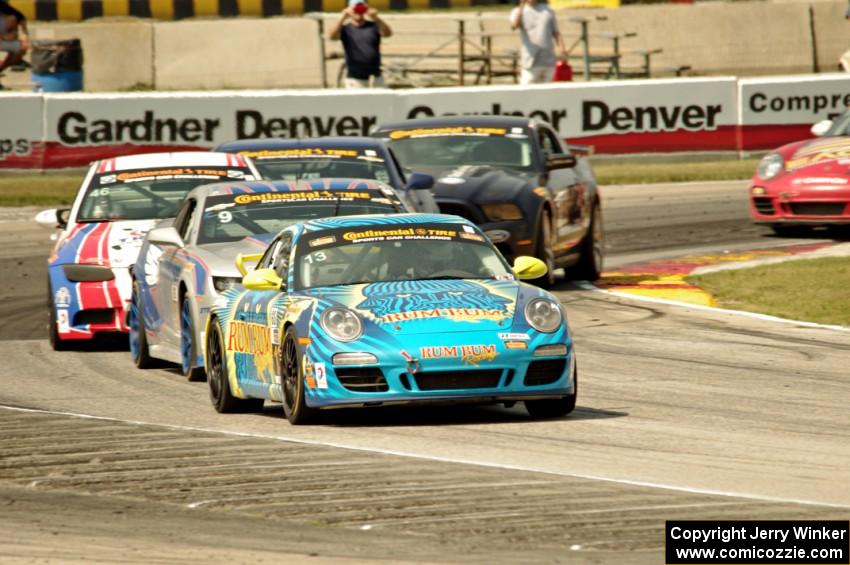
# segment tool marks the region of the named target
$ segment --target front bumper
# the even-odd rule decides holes
[[[385,405],[415,403],[489,402],[562,397],[573,393],[576,385],[573,381],[575,358],[573,349],[568,346],[566,355],[533,356],[533,350],[501,350],[493,362],[483,361],[475,365],[459,360],[410,360],[398,352],[389,352],[377,355],[379,362],[375,364],[344,366],[334,365],[332,359],[318,360],[322,357],[311,347],[307,347],[305,370],[305,396],[308,407],[322,408]]]
[[[493,239],[493,243],[506,259],[511,262],[517,257],[523,255],[534,255],[535,248],[536,227],[525,218],[518,220],[510,220],[494,222],[489,220],[478,206],[469,202],[458,200],[441,199],[437,198],[441,213],[446,214],[458,215],[476,224],[486,235],[491,236],[487,232],[495,233],[503,237]],[[526,214],[525,209],[522,214]]]
[[[845,192],[827,196],[795,193],[791,191],[769,191],[765,194],[754,195],[751,188],[750,203],[751,220],[755,223],[767,224],[810,225],[845,224],[850,223],[850,194]]]
[[[125,268],[113,268],[114,279],[108,281],[96,282],[75,282],[67,278],[61,265],[49,267],[48,272],[59,339],[65,340],[89,340],[102,333],[128,332],[126,321],[126,311],[129,305],[131,287],[129,271]]]

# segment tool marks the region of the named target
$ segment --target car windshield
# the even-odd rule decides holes
[[[174,217],[188,192],[203,184],[229,180],[254,180],[250,169],[240,168],[202,167],[204,168],[176,167],[175,168],[141,169],[98,174],[93,177],[84,196],[77,218],[78,222],[96,222],[105,221],[158,219]]]
[[[832,125],[826,133],[825,136],[850,136],[850,111],[847,111],[834,120]]]
[[[391,183],[391,178],[386,163],[376,150],[355,149],[299,148],[299,149],[250,151],[242,154],[253,158],[257,167],[263,178],[270,180],[290,180],[328,178],[355,178],[376,180],[385,183]]]
[[[390,147],[406,170],[437,168],[445,169],[468,165],[483,165],[522,171],[532,170],[532,153],[531,144],[527,135],[519,132],[512,133],[500,128],[438,128],[440,129],[401,130],[389,132]],[[496,134],[478,133],[496,131]]]
[[[343,229],[327,230],[302,236],[299,242],[295,276],[297,290],[317,287],[392,281],[454,279],[490,279],[513,280],[514,276],[504,259],[484,235],[470,226],[450,224],[417,224],[360,226]]]
[[[198,244],[235,241],[250,236],[277,232],[291,224],[326,217],[371,214],[390,214],[404,211],[395,193],[387,187],[365,190],[317,191],[306,191],[220,195],[207,198],[197,240]]]

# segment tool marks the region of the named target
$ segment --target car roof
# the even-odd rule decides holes
[[[376,133],[404,129],[461,126],[492,127],[511,128],[515,127],[526,128],[532,127],[537,121],[526,117],[491,115],[466,115],[464,116],[444,116],[414,119],[397,122],[382,124],[375,130]]]
[[[239,140],[224,143],[218,146],[216,150],[237,153],[243,151],[250,151],[284,149],[303,148],[351,148],[380,149],[384,148],[383,142],[379,139],[368,137],[354,136],[350,137],[333,137],[292,139],[284,138],[271,138]]]
[[[333,191],[373,190],[384,189],[393,190],[386,184],[373,179],[331,178],[321,178],[317,179],[303,179],[295,180],[223,182],[203,185],[192,190],[189,195],[199,199],[218,195],[310,191],[316,190]]]
[[[305,231],[313,232],[341,228],[348,228],[382,226],[394,226],[416,224],[450,224],[471,226],[475,229],[474,224],[459,216],[439,214],[404,213],[406,214],[376,215],[364,215],[320,218],[302,223]]]
[[[111,172],[127,170],[168,167],[192,166],[248,167],[245,158],[239,155],[221,152],[199,151],[180,151],[176,152],[148,153],[120,156],[94,162],[98,173]]]

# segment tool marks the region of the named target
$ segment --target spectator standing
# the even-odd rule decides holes
[[[549,6],[537,0],[519,0],[519,5],[513,9],[510,15],[510,21],[512,30],[520,29],[521,47],[521,84],[545,83],[551,81],[558,58],[554,52],[557,45],[560,55],[560,59],[566,61],[567,56],[563,38],[559,31],[557,21],[554,13]]]
[[[347,74],[345,81],[345,88],[358,88],[381,87],[385,85],[381,71],[380,43],[382,37],[390,37],[392,33],[390,28],[378,15],[377,10],[370,8],[365,0],[349,0],[348,7],[342,11],[339,19],[329,34],[332,40],[341,40],[343,45]]]
[[[29,47],[29,38],[26,19],[22,13],[10,5],[4,0],[0,0],[0,51],[6,52],[6,57],[0,64],[0,72],[14,65],[20,64]]]

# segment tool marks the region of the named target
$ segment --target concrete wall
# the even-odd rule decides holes
[[[86,91],[101,91],[124,90],[137,86],[147,87],[154,84],[153,67],[153,32],[151,24],[143,20],[128,19],[119,21],[93,20],[83,23],[30,23],[32,39],[60,39],[77,38],[81,39],[84,59],[84,87]]]
[[[845,51],[850,50],[850,22],[844,18],[848,7],[846,2],[814,2],[812,6],[814,15],[816,44],[819,72],[830,72],[838,70],[838,60]]]
[[[153,24],[156,49],[154,61],[157,88],[166,90],[185,89],[269,88],[319,86],[320,82],[320,62],[318,25],[314,20],[303,18],[270,18],[266,19],[251,19],[165,22]]]
[[[32,23],[35,39],[79,37],[83,40],[86,87],[89,91],[125,90],[136,85],[153,85],[158,89],[279,88],[321,86],[320,40],[316,19],[279,17],[156,22],[149,20],[92,20],[85,23]],[[595,52],[610,51],[610,42],[597,34],[637,32],[637,37],[622,39],[621,47],[624,52],[636,49],[664,49],[652,58],[652,76],[669,76],[675,66],[692,66],[691,74],[750,76],[812,72],[815,67],[809,2],[708,2],[691,5],[674,4],[626,6],[616,10],[572,10],[558,12],[560,25],[569,46],[577,39],[580,27],[568,19],[581,15],[590,19],[591,49]],[[395,35],[384,42],[385,65],[401,61],[392,57],[393,53],[426,53],[449,41],[458,28],[457,19],[465,19],[468,34],[483,30],[493,34],[493,53],[502,54],[519,49],[518,34],[509,30],[508,12],[490,12],[479,18],[475,11],[435,15],[386,15]],[[850,24],[844,18],[846,0],[827,0],[812,3],[819,70],[833,71],[839,55],[850,47]],[[423,60],[418,67],[457,69],[457,59]],[[335,85],[340,60],[328,62],[328,84]],[[634,54],[623,56],[622,67],[636,69],[642,61]],[[339,14],[324,14],[325,37]],[[341,53],[341,44],[325,39],[327,51]],[[448,55],[457,54],[456,40],[439,52]],[[580,77],[580,60],[572,61]],[[573,53],[579,55],[582,48],[576,47]],[[594,19],[602,14],[604,21]]]

